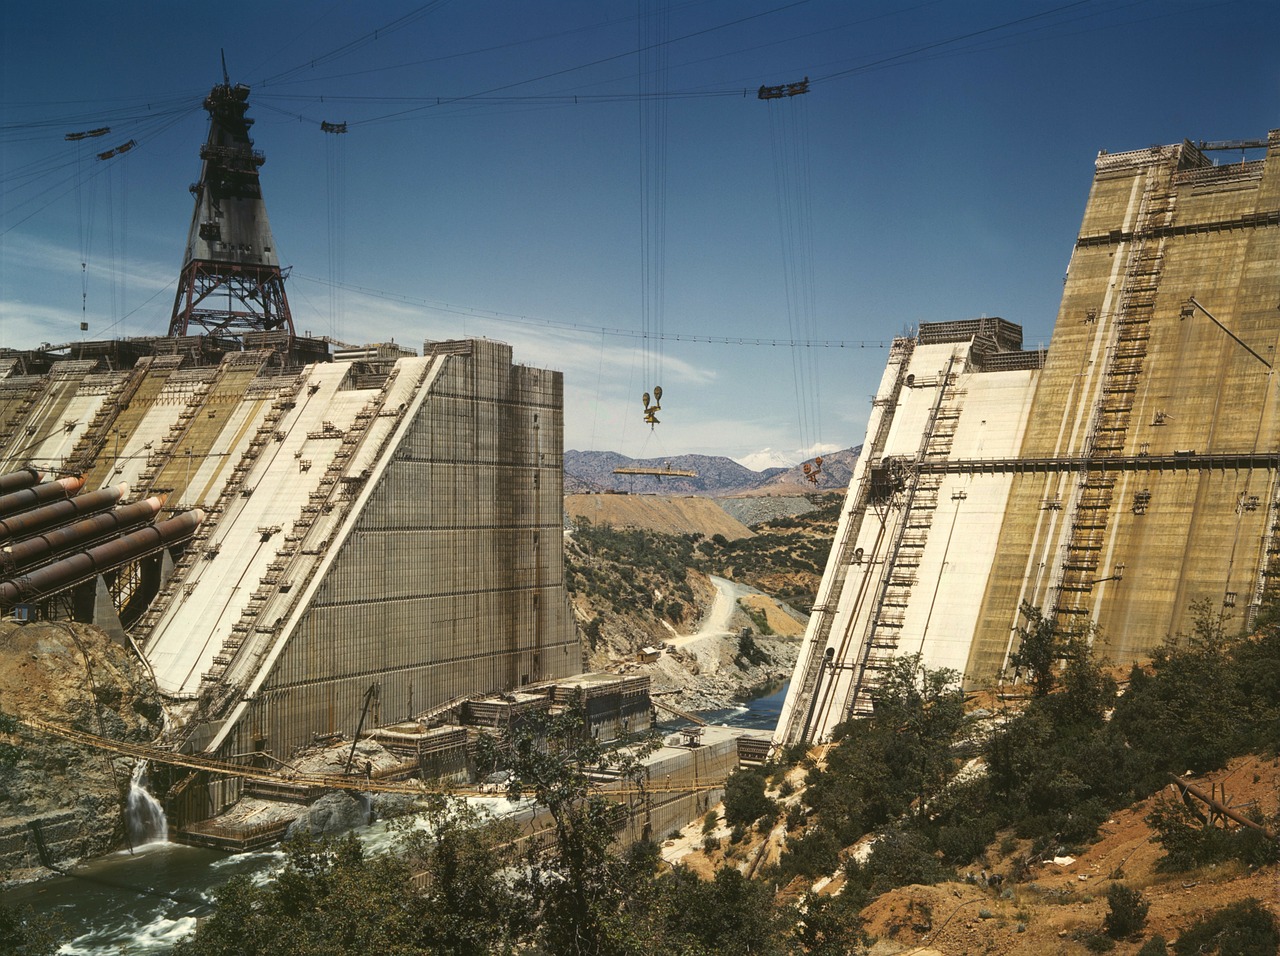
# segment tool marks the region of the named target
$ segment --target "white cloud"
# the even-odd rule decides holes
[[[5,269],[43,270],[58,276],[82,276],[82,268],[91,280],[121,284],[129,288],[150,291],[173,286],[179,276],[175,265],[141,262],[131,255],[126,261],[111,261],[96,253],[84,259],[79,252],[67,246],[28,236],[16,240],[10,239],[4,243]]]
[[[767,447],[746,455],[733,458],[740,464],[755,471],[760,471],[775,467],[793,467],[800,462],[791,454]]]

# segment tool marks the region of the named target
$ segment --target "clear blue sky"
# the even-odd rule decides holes
[[[352,2],[3,4],[0,24],[0,345],[18,348],[77,339],[83,314],[93,336],[164,334],[191,212],[207,118],[199,102],[220,76],[223,49],[232,81],[248,84],[265,196],[298,330],[355,341],[486,336],[512,343],[518,361],[564,371],[566,448],[609,449],[644,458],[695,452],[744,458],[767,448],[790,455],[859,443],[890,339],[918,323],[997,314],[1023,325],[1028,345],[1047,343],[1098,150],[1118,151],[1183,140],[1259,139],[1280,123],[1280,6],[1268,0],[1126,2],[843,0],[578,0],[356,4]],[[687,341],[689,337],[847,342],[826,349]],[[643,425],[640,395],[656,383],[666,392],[656,430]],[[761,102],[755,89],[810,78],[809,94]],[[113,132],[78,146],[63,134],[102,126]],[[137,147],[106,163],[92,155],[133,139]],[[320,120],[349,122],[345,137],[321,133]]]

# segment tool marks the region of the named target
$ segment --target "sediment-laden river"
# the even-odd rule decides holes
[[[284,856],[277,851],[230,855],[217,851],[158,841],[75,866],[68,875],[5,889],[5,903],[60,916],[73,938],[59,951],[68,956],[144,956],[168,952],[175,942],[193,931],[199,917],[211,912],[214,890],[233,875],[244,874],[266,881]],[[734,709],[703,714],[710,722],[769,731],[775,726],[787,689],[783,687]],[[390,838],[379,823],[362,831],[361,838],[374,849],[387,844]]]

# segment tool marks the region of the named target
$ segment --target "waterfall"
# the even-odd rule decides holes
[[[125,808],[125,821],[128,829],[131,845],[137,845],[150,842],[167,842],[167,821],[162,806],[145,788],[145,780],[147,767],[146,761],[139,760],[133,771]]]

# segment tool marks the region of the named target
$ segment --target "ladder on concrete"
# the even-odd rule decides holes
[[[1076,493],[1073,499],[1069,529],[1051,594],[1054,625],[1064,632],[1083,628],[1089,615],[1088,598],[1099,580],[1110,576],[1101,565],[1116,483],[1115,476],[1097,469],[1096,461],[1124,456],[1148,346],[1151,322],[1163,267],[1163,246],[1159,234],[1172,220],[1176,197],[1170,168],[1155,164],[1148,169],[1119,300],[1099,396],[1092,411]]]
[[[203,406],[206,399],[226,365],[220,363],[213,376],[197,384],[189,393],[184,407],[166,435],[160,442],[159,446],[150,450],[146,465],[138,477],[136,484],[139,496],[150,493],[157,477],[189,431],[192,423]]]
[[[808,656],[800,689],[791,712],[790,725],[782,732],[786,743],[791,744],[807,739],[824,664],[824,655],[849,569],[853,565],[863,516],[870,502],[869,470],[864,464],[863,479],[848,510],[849,521],[836,561],[832,566],[832,580],[825,601],[812,607],[812,614],[817,618],[812,640],[807,647]],[[893,387],[888,395],[872,402],[882,410],[877,429],[869,448],[864,448],[862,454],[867,464],[878,459],[883,453],[907,376],[907,369],[916,344],[913,338],[898,338],[891,347],[889,361],[898,365]]]
[[[71,471],[87,473],[103,451],[110,436],[110,429],[120,411],[127,406],[146,376],[154,360],[154,356],[145,356],[113,386],[93,416],[68,456],[65,467]]]
[[[903,513],[883,569],[883,576],[863,640],[845,712],[846,716],[867,716],[873,712],[875,693],[892,667],[897,654],[907,609],[936,511],[942,478],[940,474],[922,472],[920,466],[926,462],[944,460],[949,455],[964,393],[955,387],[957,354],[953,352],[938,382],[938,393],[927,420],[902,505]]]
[[[308,436],[340,438],[340,442],[316,488],[284,537],[284,541],[241,614],[201,678],[201,687],[219,684],[246,642],[255,634],[271,635],[285,621],[327,552],[329,539],[313,547],[306,547],[306,539],[319,518],[337,511],[339,516],[328,525],[340,524],[357,496],[363,477],[346,475],[351,459],[364,440],[383,408],[388,394],[399,373],[397,365],[382,383],[377,394],[356,415],[350,428],[341,431],[325,421],[320,434]],[[276,621],[263,621],[262,616],[272,598],[284,591],[286,586],[292,597],[287,607],[272,611]]]
[[[285,413],[293,408],[302,384],[302,375],[298,374],[281,388],[249,445],[231,472],[214,504],[205,509],[205,518],[187,545],[172,574],[135,627],[132,635],[139,646],[144,646],[152,631],[179,590],[189,593],[185,580],[196,562],[213,558],[218,553],[218,545],[210,541],[219,521],[231,500],[243,493],[245,480],[262,450],[275,435],[278,425]]]

